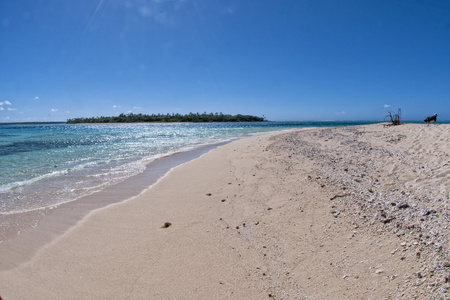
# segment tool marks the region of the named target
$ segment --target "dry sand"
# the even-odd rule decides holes
[[[450,218],[449,190],[450,186],[450,125],[428,125],[411,124],[389,127],[379,124],[367,126],[304,129],[244,139],[220,147],[192,161],[177,167],[152,187],[130,200],[95,211],[62,236],[39,250],[32,259],[12,269],[0,272],[0,295],[5,299],[310,299],[433,299],[448,298],[450,271],[448,229]],[[167,221],[171,226],[162,228]]]

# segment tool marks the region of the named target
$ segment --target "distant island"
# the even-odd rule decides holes
[[[233,115],[218,113],[205,113],[201,114],[197,113],[191,113],[183,115],[179,114],[154,114],[150,115],[142,114],[121,114],[118,116],[108,117],[100,116],[102,117],[80,118],[67,119],[67,124],[86,123],[165,123],[188,122],[263,122],[267,121],[264,117],[260,117],[248,115],[240,115],[242,114]]]

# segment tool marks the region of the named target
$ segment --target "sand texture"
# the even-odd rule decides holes
[[[305,129],[260,136],[236,141],[218,148],[194,160],[177,167],[145,192],[127,201],[95,211],[66,233],[41,249],[29,260],[12,269],[0,272],[0,295],[5,299],[303,299],[435,299],[449,298],[450,268],[448,230],[450,219],[450,125],[433,125],[409,124],[388,127],[377,124],[365,126]]]

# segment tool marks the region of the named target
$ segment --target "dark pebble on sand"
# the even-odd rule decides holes
[[[169,222],[165,222],[163,226],[161,227],[163,228],[167,228],[171,226],[172,224]]]

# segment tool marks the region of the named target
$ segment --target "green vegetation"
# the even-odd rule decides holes
[[[142,123],[151,122],[155,123],[178,122],[260,122],[267,121],[263,118],[249,115],[230,115],[219,113],[211,113],[207,114],[206,112],[202,114],[196,113],[197,114],[191,113],[185,115],[175,114],[154,114],[150,115],[140,114],[120,114],[119,116],[111,117],[76,118],[67,120],[67,124],[84,123],[131,123],[144,122]]]

